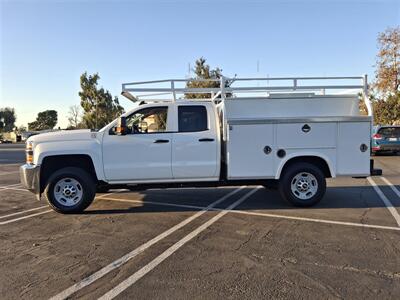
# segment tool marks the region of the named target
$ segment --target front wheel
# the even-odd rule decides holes
[[[79,168],[73,167],[67,167],[56,171],[53,175],[52,174],[47,182],[44,194],[47,201],[52,208],[56,211],[63,214],[72,213],[78,213],[84,210],[93,202],[96,191],[96,186],[92,177],[85,171]]]
[[[279,184],[279,192],[283,198],[294,206],[307,207],[312,206],[319,202],[324,196],[326,189],[326,181],[323,172],[317,167],[309,163],[296,163],[287,168],[281,178]]]

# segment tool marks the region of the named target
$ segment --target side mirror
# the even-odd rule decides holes
[[[128,129],[126,125],[126,117],[122,116],[118,118],[117,125],[115,132],[118,135],[126,135],[128,130],[126,129]]]

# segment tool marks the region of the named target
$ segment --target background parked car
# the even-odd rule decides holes
[[[13,142],[11,141],[6,139],[2,140],[4,139],[0,140],[0,144],[8,144]]]
[[[377,154],[383,152],[400,153],[400,126],[388,125],[378,126],[374,127],[371,144],[372,146],[372,154]]]

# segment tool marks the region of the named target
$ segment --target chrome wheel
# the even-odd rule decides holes
[[[311,198],[317,193],[318,189],[318,182],[316,178],[313,174],[306,172],[301,172],[294,176],[291,182],[291,190],[294,195],[298,198],[302,200],[306,200]]]
[[[83,190],[82,186],[76,179],[72,178],[63,178],[56,183],[54,187],[54,199],[61,205],[70,207],[75,205],[79,203],[82,199],[83,195]]]

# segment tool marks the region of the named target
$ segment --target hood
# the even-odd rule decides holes
[[[76,130],[65,130],[57,131],[53,132],[43,133],[29,137],[28,142],[32,142],[36,144],[39,143],[45,142],[62,141],[70,141],[87,140],[93,138],[95,138],[98,133],[99,132],[93,132],[89,129],[80,129]]]

